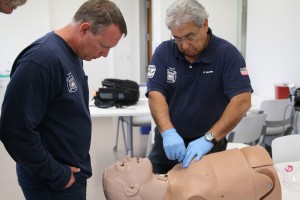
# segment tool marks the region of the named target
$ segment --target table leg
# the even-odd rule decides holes
[[[127,129],[127,140],[126,145],[127,143],[127,150],[128,156],[133,157],[133,129],[132,120],[132,116],[128,116]]]

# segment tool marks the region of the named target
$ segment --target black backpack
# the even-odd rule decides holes
[[[102,108],[106,108],[114,106],[118,108],[122,107],[123,106],[127,106],[136,104],[139,99],[140,94],[139,91],[139,86],[135,81],[127,80],[116,79],[108,78],[109,79],[105,79],[101,82],[103,87],[98,89],[95,94],[94,97],[94,104],[98,107]]]

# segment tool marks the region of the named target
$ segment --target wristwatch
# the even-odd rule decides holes
[[[213,133],[212,132],[208,132],[204,134],[206,135],[204,136],[206,141],[213,143],[213,145],[216,145],[217,144],[217,140],[215,138]]]

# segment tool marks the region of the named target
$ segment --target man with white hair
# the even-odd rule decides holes
[[[197,161],[205,154],[225,150],[227,143],[225,136],[237,125],[251,105],[251,95],[252,89],[246,65],[244,59],[238,50],[229,42],[214,35],[208,24],[208,14],[203,6],[196,0],[176,0],[166,11],[166,24],[171,33],[171,39],[162,43],[156,48],[149,66],[147,93],[150,109],[157,126],[155,134],[155,144],[149,156],[155,173],[164,174],[179,162],[183,162],[183,168],[188,167],[193,158]]]

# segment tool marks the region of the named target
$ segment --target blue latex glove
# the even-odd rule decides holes
[[[186,155],[183,161],[183,168],[187,168],[194,157],[196,157],[195,161],[199,161],[203,155],[207,154],[213,147],[214,145],[210,142],[205,140],[204,136],[201,137],[191,142],[190,142],[187,148]]]
[[[164,150],[168,159],[170,160],[174,160],[178,159],[179,162],[183,162],[181,161],[184,159],[186,151],[186,148],[183,140],[179,135],[176,130],[177,129],[172,128],[167,130],[162,133],[163,143]]]

